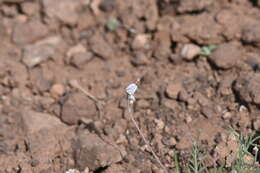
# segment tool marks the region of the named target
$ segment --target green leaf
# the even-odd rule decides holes
[[[110,18],[107,22],[107,28],[111,31],[113,31],[119,27],[120,23],[116,18]]]

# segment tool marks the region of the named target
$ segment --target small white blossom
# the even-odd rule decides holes
[[[138,88],[139,87],[135,84],[133,83],[129,85],[128,86],[126,89],[126,91],[128,95],[128,100],[132,102],[136,101],[135,100],[134,94]]]

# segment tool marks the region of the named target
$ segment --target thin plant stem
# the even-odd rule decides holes
[[[149,148],[152,154],[161,167],[165,172],[165,173],[169,173],[166,168],[162,163],[159,158],[155,153],[149,143],[144,136],[144,135],[140,129],[135,119],[134,118],[133,113],[134,115],[133,110],[133,102],[130,101],[132,100],[128,100],[128,108],[130,116],[131,119],[139,133],[145,143]]]
[[[80,90],[82,92],[88,97],[97,103],[101,102],[94,96],[87,91],[82,87],[81,86],[76,80],[75,80],[71,82],[71,85],[76,88]]]

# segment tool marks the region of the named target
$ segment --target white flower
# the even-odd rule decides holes
[[[139,87],[135,84],[133,83],[129,85],[128,86],[126,89],[126,91],[128,95],[128,100],[133,102],[134,101],[135,101],[134,93],[135,93],[138,88]]]

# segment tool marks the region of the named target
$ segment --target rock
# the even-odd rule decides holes
[[[63,85],[61,84],[55,84],[51,87],[50,92],[51,96],[56,99],[57,99],[62,96],[65,92],[65,89]]]
[[[25,46],[23,49],[23,56],[22,60],[25,65],[29,68],[31,68],[47,60],[52,57],[55,53],[56,49],[58,45],[61,41],[61,38],[57,36],[54,36],[41,40],[34,44]]]
[[[39,4],[34,2],[24,2],[23,4],[22,2],[21,8],[23,12],[24,13],[29,16],[33,16],[37,14],[39,12],[40,8]]]
[[[36,42],[36,44],[40,45],[43,44],[48,44],[53,46],[56,47],[63,41],[62,38],[58,35],[54,35],[50,36]]]
[[[228,40],[236,40],[236,39],[241,37],[241,29],[243,28],[244,22],[245,21],[247,21],[247,19],[241,20],[239,19],[246,17],[243,13],[238,13],[235,11],[227,9],[224,8],[217,13],[215,17],[217,22],[222,25],[223,29],[224,29],[222,33],[224,37]]]
[[[260,94],[259,96],[260,88],[260,74],[258,73],[254,73],[249,75],[247,72],[246,74],[242,74],[236,81],[234,87],[234,89],[240,99],[246,101],[246,102],[255,104],[260,105]]]
[[[221,36],[223,28],[220,24],[216,23],[215,17],[209,14],[203,13],[201,13],[201,14],[193,16],[188,15],[184,15],[179,21],[177,19],[173,25],[171,32],[172,40],[176,42],[182,42],[186,43],[190,40],[194,40],[196,43],[204,45],[215,44],[222,43],[223,41],[223,37]],[[204,21],[202,22],[197,22],[199,21]]]
[[[210,61],[212,61],[218,68],[227,69],[234,67],[237,63],[238,61],[242,59],[242,54],[241,50],[238,45],[234,42],[230,42],[232,43],[225,43],[219,46],[209,57]]]
[[[171,147],[175,146],[177,143],[176,139],[173,137],[163,137],[162,142],[164,145]]]
[[[131,46],[132,46],[133,49],[147,49],[151,46],[149,44],[150,36],[146,34],[139,34],[137,35],[136,35],[133,41]]]
[[[186,137],[181,137],[175,146],[176,148],[176,149],[180,150],[184,150],[192,147],[192,143],[188,141],[190,140]]]
[[[149,101],[148,101],[144,99],[141,99],[137,101],[137,107],[140,109],[145,108],[143,109],[148,108],[149,108],[150,104]]]
[[[110,166],[103,172],[106,173],[125,173],[126,171],[124,167],[123,167],[119,164],[114,164]]]
[[[93,0],[92,2],[91,0],[90,7],[91,9],[96,16],[98,16],[100,13],[100,7],[99,9],[101,1],[102,0]]]
[[[79,45],[76,45],[69,49],[66,55],[67,55],[68,59],[68,63],[69,63],[77,67],[78,68],[82,68],[84,64],[85,64],[90,61],[93,57],[93,54],[92,53],[87,51],[85,47],[81,44],[77,44]]]
[[[16,6],[4,5],[3,4],[1,9],[4,15],[8,17],[13,17],[18,15],[18,12]]]
[[[37,133],[42,130],[48,130],[54,128],[60,127],[64,127],[65,125],[61,123],[61,121],[57,118],[53,116],[46,113],[37,112],[30,110],[24,110],[22,114],[22,119],[24,127],[24,128],[28,134],[32,134]]]
[[[20,3],[26,0],[1,0],[1,2],[8,3]]]
[[[95,134],[87,132],[88,131],[82,131],[84,132],[80,133],[76,143],[75,154],[76,152],[76,163],[80,170],[84,170],[86,166],[87,167],[88,167],[90,171],[94,171],[100,168],[103,168],[109,166],[122,160],[122,157],[120,152],[118,148],[117,150],[115,145],[111,145],[106,142],[105,142]]]
[[[99,7],[102,11],[107,12],[111,12],[114,8],[116,4],[115,5],[115,0],[101,0],[100,5],[99,3]]]
[[[199,11],[203,10],[207,7],[212,4],[213,0],[202,0],[194,1],[186,0],[182,0],[178,2],[180,2],[180,3],[177,8],[178,12],[182,13],[191,12]]]
[[[260,119],[257,119],[257,120],[253,122],[254,131],[255,130],[259,130],[260,128]]]
[[[42,93],[48,91],[50,89],[52,81],[53,80],[51,76],[50,78],[47,73],[44,72],[42,68],[38,67],[38,68],[31,69],[30,72],[30,79],[33,85],[34,89],[36,89],[40,92]]]
[[[86,52],[82,53],[78,53],[73,55],[70,61],[70,63],[78,68],[82,68],[85,64],[91,61],[93,57],[93,54],[90,52]]]
[[[160,31],[155,33],[153,41],[155,47],[153,48],[154,50],[153,55],[158,59],[165,59],[169,57],[172,53],[171,48],[172,42],[171,44],[171,39],[170,32],[162,31]]]
[[[166,89],[166,93],[169,98],[176,99],[178,98],[178,94],[179,94],[183,87],[182,87],[181,83],[177,83],[173,82],[169,84],[168,85]]]
[[[247,25],[243,28],[242,35],[242,40],[246,42],[247,43],[252,43],[257,45],[260,46],[260,24],[258,23],[256,24]]]
[[[66,127],[67,126],[63,124],[55,117],[47,114],[41,113],[37,113],[33,112],[26,115],[30,115],[29,117],[23,116],[26,121],[27,126],[33,134],[28,134],[25,140],[25,144],[27,147],[29,153],[30,151],[30,158],[37,162],[37,170],[41,170],[45,169],[49,167],[49,161],[58,158],[62,157],[64,153],[72,153],[72,149],[71,142],[75,136],[74,129]]]
[[[170,109],[174,111],[175,110],[178,108],[178,104],[177,101],[170,99],[172,100],[168,99],[164,99],[166,100],[163,102],[163,104],[165,107]]]
[[[191,116],[188,115],[185,120],[185,121],[187,124],[192,122],[193,118],[192,120]]]
[[[77,11],[80,6],[80,1],[78,0],[62,0],[64,1],[43,0],[43,3],[44,13],[50,18],[56,19],[61,21],[66,24],[74,25],[77,23],[78,15],[79,17],[78,11]]]
[[[113,57],[114,55],[114,51],[113,49],[109,44],[104,38],[104,37],[99,34],[96,34],[92,36],[89,41],[90,47],[93,52],[97,55],[104,59],[109,59]]]
[[[88,167],[85,168],[83,173],[89,173],[90,172]]]
[[[180,20],[176,20],[175,23],[172,24],[173,26],[171,30],[171,36],[173,41],[178,42],[189,42],[189,40],[194,40],[196,43],[205,45],[222,43],[221,42],[223,41],[222,32],[223,28],[220,24],[216,23],[215,16],[205,13],[201,13],[201,14],[193,16],[189,15],[184,15]],[[204,21],[202,22],[197,22],[199,21]]]
[[[81,44],[78,44],[70,48],[66,54],[68,57],[72,57],[74,55],[79,53],[83,53],[87,51],[85,47]]]
[[[131,60],[132,64],[136,66],[145,65],[149,64],[149,60],[147,56],[148,55],[144,55],[146,54],[140,51],[139,51],[135,53],[135,55]]]
[[[25,65],[30,68],[31,68],[50,58],[55,52],[55,48],[54,50],[53,46],[46,44],[42,44],[44,45],[30,45],[26,46],[23,50],[23,58],[22,60]]]
[[[148,1],[138,2],[140,3],[139,6],[142,6],[143,9],[142,10],[144,14],[144,17],[146,21],[146,26],[148,30],[155,30],[157,23],[157,22],[159,18],[159,11],[157,2],[152,0],[146,0]],[[142,4],[144,3],[145,5]],[[150,8],[147,8],[148,7]]]
[[[217,113],[214,106],[210,105],[212,106],[202,106],[201,111],[201,112],[205,117],[210,119],[217,116]]]
[[[246,57],[245,61],[252,69],[253,70],[259,72],[260,70],[260,59],[258,54],[253,52],[248,52],[246,53]]]
[[[69,95],[68,100],[62,105],[61,120],[70,125],[77,124],[77,123],[81,118],[85,118],[94,119],[94,117],[97,113],[96,106],[94,102],[90,99],[87,97],[86,97],[81,93],[73,93]]]
[[[220,80],[220,82],[218,88],[218,92],[222,94],[223,95],[229,95],[233,94],[232,87],[233,84],[235,79],[237,78],[236,74],[228,72],[225,74],[223,74],[223,76]]]
[[[162,130],[165,126],[165,124],[162,120],[158,119],[154,119],[154,121],[156,125],[156,129],[158,130]]]
[[[219,143],[218,144],[215,148],[214,152],[217,154],[221,162],[224,164],[226,164],[227,167],[230,167],[233,162],[236,158],[237,152],[238,152],[237,148],[240,147],[237,145],[239,145],[235,136],[233,135],[235,134],[230,134],[227,138],[227,140]],[[222,162],[227,162],[225,163]]]
[[[233,114],[230,112],[227,111],[223,113],[222,117],[224,120],[232,118]]]
[[[196,56],[198,55],[201,50],[199,46],[192,44],[185,44],[182,48],[181,53],[180,53],[183,58],[187,60],[191,60]]]
[[[20,23],[15,26],[14,29],[12,37],[13,41],[17,44],[26,44],[31,43],[47,35],[49,31],[48,30],[47,26],[40,22],[40,20],[35,20],[32,20],[26,23]]]

